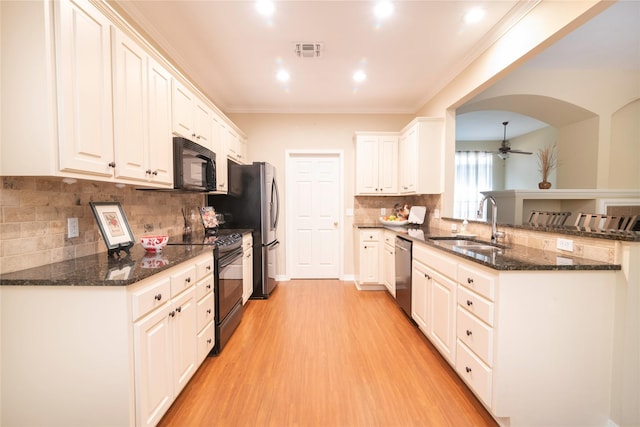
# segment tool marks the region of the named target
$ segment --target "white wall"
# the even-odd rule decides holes
[[[343,204],[345,209],[354,209],[355,170],[355,149],[353,139],[354,132],[361,131],[399,132],[414,117],[410,115],[308,114],[229,114],[230,118],[244,131],[248,138],[248,157],[250,161],[267,161],[276,167],[281,193],[282,206],[287,196],[287,190],[284,186],[285,180],[285,150],[317,150],[338,149],[344,151],[344,197]],[[354,275],[353,254],[354,249],[353,234],[353,217],[342,217],[344,236],[344,275]],[[286,245],[280,244],[278,258],[277,275],[285,275]],[[282,242],[286,242],[286,216],[283,215],[281,225],[278,230],[278,239]]]
[[[505,189],[538,189],[538,183],[543,180],[539,170],[538,155],[538,151],[546,146],[552,146],[557,140],[557,131],[552,127],[546,127],[519,137],[510,139],[511,148],[534,153],[530,155],[516,154],[511,154],[509,158],[504,160],[505,166]],[[554,188],[560,188],[555,169],[548,178]]]

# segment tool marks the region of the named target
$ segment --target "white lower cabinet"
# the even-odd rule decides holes
[[[243,234],[242,240],[243,248],[243,305],[247,302],[253,293],[253,240],[252,233],[248,232],[248,233]]]
[[[381,270],[382,272],[381,263],[382,258],[381,247],[381,240],[382,230],[377,228],[367,228],[358,230],[356,234],[358,245],[356,252],[356,285],[359,290],[383,290],[387,288],[382,284]]]
[[[395,233],[387,230],[384,233],[384,245],[382,249],[383,253],[382,258],[383,278],[384,284],[391,295],[395,298],[396,294],[395,279]]]
[[[529,271],[525,270],[503,271],[495,270],[414,241],[412,279],[412,316],[419,327],[498,422],[502,426],[563,425],[608,425],[612,371],[611,338],[613,331],[614,308],[617,271]]]
[[[212,254],[204,254],[191,261],[175,267],[153,280],[148,280],[138,285],[132,293],[134,362],[136,406],[136,426],[152,426],[156,425],[195,372],[214,344],[213,258]]]
[[[423,245],[414,244],[413,248],[412,277],[412,317],[420,328],[446,359],[453,365],[455,361],[455,331],[456,283],[444,275],[456,274],[455,263],[441,256],[436,250],[430,249]]]

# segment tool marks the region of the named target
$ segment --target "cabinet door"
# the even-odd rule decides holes
[[[220,117],[214,114],[212,118],[212,126],[213,150],[216,155],[216,178],[217,192],[224,193],[228,192],[228,181],[227,152],[226,137],[224,132],[225,130],[224,126]]]
[[[379,148],[378,139],[376,136],[358,136],[356,142],[356,194],[379,194],[378,175],[378,160],[379,156],[378,152]]]
[[[431,274],[432,279],[431,282],[429,302],[429,337],[434,344],[447,359],[454,364],[455,356],[455,344],[456,330],[455,326],[456,314],[456,284],[452,281],[433,271]]]
[[[378,185],[380,189],[380,193],[387,194],[396,194],[398,191],[398,136],[379,136],[378,163]]]
[[[417,162],[416,157],[418,156],[417,145],[417,131],[415,125],[401,139],[399,148],[400,154],[400,174],[399,193],[415,193],[416,189],[417,171]]]
[[[175,315],[173,318],[173,343],[174,353],[173,357],[174,377],[174,391],[176,396],[181,391],[194,373],[196,369],[197,351],[197,306],[195,296],[195,287],[192,287],[175,300]]]
[[[412,264],[412,287],[411,291],[412,307],[412,317],[426,336],[428,333],[428,307],[429,289],[431,277],[428,273],[428,269],[420,263],[414,261]]]
[[[243,304],[245,304],[251,296],[253,292],[253,252],[252,247],[244,250],[243,267]]]
[[[213,113],[209,107],[198,99],[196,99],[194,107],[194,126],[195,142],[209,149],[212,149],[213,141],[212,131],[213,125],[212,121]]]
[[[361,244],[360,261],[360,279],[361,283],[381,283],[380,278],[379,242],[364,242]]]
[[[148,176],[146,172],[148,160],[147,107],[147,54],[140,46],[121,31],[113,29],[113,57],[114,65],[113,69],[114,93],[114,148],[116,163],[116,178],[126,178],[140,180],[146,180]]]
[[[383,248],[383,253],[384,283],[388,290],[391,295],[395,297],[395,250],[394,246],[385,244]]]
[[[172,127],[175,134],[191,140],[195,137],[194,128],[194,113],[195,97],[186,87],[173,78],[172,83]]]
[[[170,314],[175,312],[173,306],[169,304],[134,324],[135,379],[136,389],[136,426],[155,426],[169,407],[173,401],[173,392],[172,323]]]
[[[57,65],[58,86],[59,154],[60,169],[66,171],[78,171],[108,177],[113,176],[113,166],[114,161],[112,105],[110,23],[96,8],[87,1],[56,2],[58,14]]]
[[[149,57],[148,74],[148,167],[151,182],[173,186],[173,152],[171,128],[171,74],[153,59]]]

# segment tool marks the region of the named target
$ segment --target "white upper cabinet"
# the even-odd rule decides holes
[[[148,179],[154,182],[173,185],[173,155],[171,125],[171,84],[172,78],[170,73],[153,59],[149,57],[148,74],[148,128],[149,142],[148,149],[149,167],[146,171]]]
[[[114,107],[114,128],[116,171],[116,177],[123,177],[144,180],[147,161],[147,147],[148,137],[146,124],[148,116],[146,111],[147,103],[147,54],[140,46],[120,31],[113,28],[113,75]]]
[[[59,160],[60,171],[76,171],[109,177],[114,173],[113,125],[112,112],[110,21],[88,1],[61,1],[55,3],[57,15],[56,31],[58,92]]]
[[[216,155],[216,192],[227,193],[228,189],[227,173],[227,144],[225,136],[226,129],[222,121],[222,118],[214,114],[212,119],[212,127],[213,125],[212,134],[213,140],[212,149]]]
[[[121,31],[113,28],[113,53],[114,127],[115,170],[117,178],[131,179],[158,184],[172,185],[172,152],[170,122],[170,74],[148,56],[145,50]]]
[[[246,140],[230,127],[226,126],[226,134],[228,149],[228,157],[237,163],[242,164],[247,164],[246,147]]]
[[[0,101],[3,118],[1,132],[2,140],[12,142],[0,144],[0,169],[5,176],[60,176],[165,188],[173,185],[173,134],[183,136],[216,152],[219,165],[226,164],[227,151],[214,149],[216,133],[214,116],[230,122],[145,40],[105,2],[85,0],[66,0],[53,2],[33,0],[18,2],[0,2],[2,51],[0,74],[2,93]],[[245,160],[246,152],[240,135],[239,158]],[[226,178],[220,180],[226,192]],[[25,153],[38,153],[38,156],[26,156]]]
[[[398,172],[398,136],[394,134],[386,135],[366,133],[356,133],[356,195],[372,195],[397,194]]]
[[[175,79],[173,81],[173,133],[188,139],[201,145],[212,150],[213,138],[213,111],[184,85]]]
[[[193,139],[195,132],[194,111],[195,99],[195,95],[190,91],[181,83],[175,79],[172,82],[172,115],[173,133],[188,139]]]
[[[408,125],[401,133],[400,145],[399,194],[439,194],[443,192],[443,164],[444,160],[443,137],[443,120],[439,118],[417,118]]]

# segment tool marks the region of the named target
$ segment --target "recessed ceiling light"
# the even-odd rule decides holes
[[[276,76],[279,81],[284,82],[288,81],[290,78],[290,76],[289,72],[283,69],[279,70]]]
[[[255,5],[256,9],[258,13],[264,16],[272,16],[275,11],[275,5],[273,1],[269,0],[258,0]]]
[[[382,19],[387,18],[393,13],[394,9],[393,2],[385,0],[377,2],[374,9],[374,13],[377,18]]]
[[[367,76],[365,72],[361,70],[357,70],[353,75],[353,80],[356,82],[361,82],[365,80]]]
[[[485,16],[485,11],[482,7],[477,7],[470,10],[466,13],[464,17],[464,21],[467,23],[476,23],[482,20]]]

